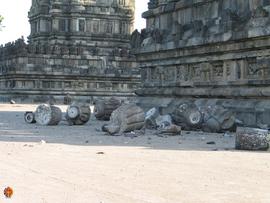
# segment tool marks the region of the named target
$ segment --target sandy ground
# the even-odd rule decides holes
[[[234,151],[234,136],[219,134],[206,134],[199,132],[194,133],[184,132],[181,136],[171,137],[159,137],[152,131],[147,131],[145,135],[137,137],[123,136],[112,137],[106,135],[99,130],[103,123],[97,121],[93,118],[84,126],[68,126],[63,122],[58,126],[48,127],[26,124],[23,119],[24,111],[35,110],[35,105],[12,105],[0,104],[0,202],[33,203],[128,203],[212,203],[265,203],[270,202],[270,153]],[[1,191],[7,186],[11,186],[14,190],[14,196],[10,199],[6,199]],[[210,141],[215,141],[216,145],[206,145]],[[43,145],[41,140],[47,141]]]

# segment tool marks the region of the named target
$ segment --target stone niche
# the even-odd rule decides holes
[[[188,98],[194,99],[221,100],[232,102],[230,108],[237,110],[237,101],[247,102],[251,106],[256,106],[256,102],[264,101],[264,105],[269,105],[270,89],[270,1],[260,0],[195,0],[191,1],[181,0],[161,0],[149,2],[149,10],[142,14],[147,21],[147,27],[141,33],[133,32],[132,37],[132,44],[142,71],[142,88],[135,91],[139,96],[144,97],[167,98],[181,99]],[[258,113],[255,108],[245,110],[251,114]],[[267,116],[264,116],[266,122],[270,122]]]

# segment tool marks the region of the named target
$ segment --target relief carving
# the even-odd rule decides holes
[[[177,67],[176,78],[177,76],[177,81],[180,81],[181,83],[181,81],[185,82],[189,80],[190,78],[189,70],[188,66],[182,65],[181,65]]]
[[[174,67],[168,67],[166,71],[163,71],[163,73],[164,77],[163,75],[164,82],[169,83],[175,82],[176,80],[176,68]]]
[[[192,64],[194,65],[190,65],[191,80],[194,81],[201,81],[201,66],[200,68],[199,64]]]
[[[255,58],[250,58],[252,59],[248,59],[247,64],[248,64],[248,68],[247,73],[248,78],[252,79],[256,79],[260,77],[260,75],[264,74],[262,73],[262,69],[257,62],[257,59]]]
[[[161,80],[161,75],[163,72],[161,68],[158,68],[155,67],[151,68],[151,81],[154,82],[160,82]]]
[[[201,63],[200,65],[201,73],[201,77],[202,81],[210,81],[211,79],[211,69],[212,67],[210,63]]]
[[[211,64],[212,66],[212,70],[213,78],[216,79],[223,78],[223,71],[224,73],[223,66],[223,62],[221,61],[217,61],[219,62],[215,62]]]
[[[64,45],[64,46],[61,47],[61,51],[62,55],[69,55],[69,48],[68,47]]]

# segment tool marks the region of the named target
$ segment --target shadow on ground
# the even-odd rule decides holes
[[[157,135],[155,131],[146,130],[145,134],[134,134],[136,135],[129,134],[118,136],[109,136],[101,131],[101,127],[105,122],[98,121],[92,116],[91,120],[84,126],[69,126],[63,121],[57,126],[41,126],[37,124],[27,124],[24,120],[24,112],[20,111],[0,111],[0,141],[5,142],[20,142],[27,143],[46,141],[46,143],[51,143],[86,146],[112,146],[135,147],[141,147],[149,149],[171,150],[175,150],[224,151],[234,151],[234,142],[235,138],[233,134],[214,134],[199,132],[184,132],[179,136],[175,136]],[[211,142],[211,145],[206,143]]]

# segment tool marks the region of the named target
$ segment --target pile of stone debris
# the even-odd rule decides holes
[[[60,108],[54,105],[42,104],[37,107],[35,112],[25,112],[24,118],[26,122],[30,124],[34,123],[38,123],[40,125],[58,125],[62,119],[62,112]],[[76,104],[74,103],[67,108],[65,116],[65,120],[71,125],[82,125],[86,124],[89,120],[91,115],[91,110],[89,105],[83,104]]]
[[[243,150],[269,150],[270,135],[268,130],[264,129],[249,128],[241,126],[241,122],[237,120],[233,112],[217,105],[209,106],[197,106],[191,102],[186,102],[176,105],[171,113],[166,114],[162,114],[160,108],[158,107],[153,108],[145,112],[142,108],[133,103],[122,102],[122,101],[116,98],[112,97],[113,98],[94,101],[94,114],[96,119],[102,121],[110,121],[102,126],[102,130],[110,135],[120,135],[124,133],[133,133],[137,131],[143,131],[146,129],[156,130],[156,134],[177,135],[181,135],[182,130],[190,131],[199,130],[216,133],[232,131],[230,132],[236,132],[236,149]],[[63,118],[61,109],[53,105],[42,104],[37,107],[36,112],[26,112],[24,118],[27,123],[37,123],[41,125],[58,125]],[[67,108],[64,119],[70,125],[83,125],[87,123],[91,116],[91,110],[88,104],[73,103]]]

